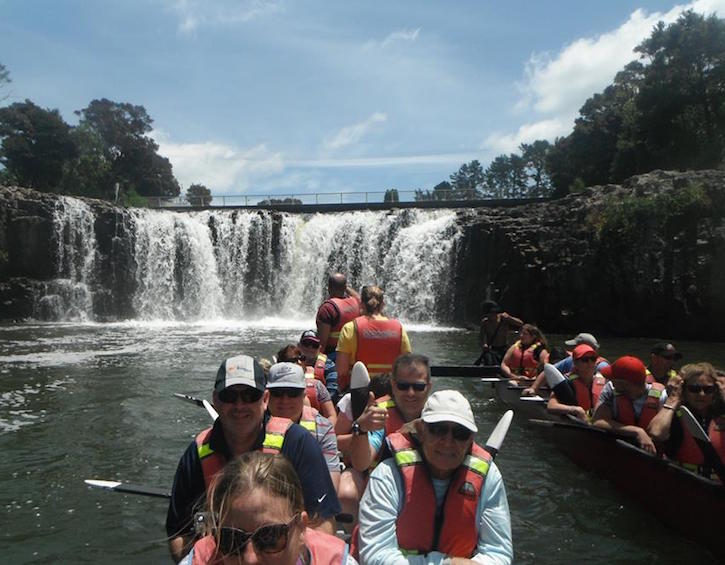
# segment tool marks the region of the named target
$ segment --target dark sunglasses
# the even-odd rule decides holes
[[[274,524],[261,526],[250,533],[240,529],[225,527],[220,528],[218,539],[218,548],[221,553],[229,555],[243,555],[245,546],[251,540],[257,552],[266,553],[277,553],[282,551],[287,547],[290,528],[299,516],[295,515],[288,524]]]
[[[590,362],[595,362],[597,358],[593,357],[583,357],[578,359],[580,361],[589,363]]]
[[[705,385],[693,384],[689,384],[685,386],[690,393],[696,394],[700,392],[704,392],[707,395],[715,393],[716,385]]]
[[[450,432],[454,440],[459,441],[466,441],[471,438],[473,432],[465,427],[458,424],[451,424],[440,422],[434,423],[426,423],[428,430],[432,436],[440,438],[447,436],[450,430]]]
[[[250,388],[246,388],[239,390],[235,390],[230,388],[226,388],[218,393],[219,400],[224,403],[235,403],[239,397],[245,403],[256,403],[262,398],[263,392],[257,389]]]
[[[271,397],[280,398],[286,396],[290,398],[298,398],[305,393],[305,389],[297,388],[286,388],[281,387],[277,388],[273,388],[269,389]]]
[[[403,392],[407,391],[412,388],[415,392],[422,392],[426,390],[428,383],[416,382],[412,383],[404,382],[398,382],[396,381],[395,385],[398,390]]]
[[[673,354],[671,355],[658,355],[664,359],[669,360],[674,360],[675,356]]]

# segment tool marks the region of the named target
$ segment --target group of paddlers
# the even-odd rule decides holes
[[[329,296],[318,309],[315,330],[304,331],[297,343],[281,347],[273,364],[244,354],[225,359],[216,374],[212,402],[218,414],[213,426],[200,432],[181,457],[174,480],[166,524],[172,557],[185,563],[366,564],[421,563],[462,565],[469,563],[510,564],[513,558],[510,518],[504,483],[491,455],[474,441],[477,426],[469,401],[456,390],[432,391],[429,358],[412,352],[410,342],[401,322],[383,316],[384,292],[377,286],[364,286],[359,294],[348,287],[345,276],[338,273],[328,277]],[[354,379],[360,361],[369,380],[367,396],[360,396]]]
[[[712,464],[719,465],[718,461],[708,461],[682,419],[684,408],[688,409],[705,431],[720,461],[725,461],[725,374],[719,373],[709,362],[688,363],[675,370],[674,365],[683,355],[670,343],[657,343],[652,347],[648,366],[636,356],[622,356],[610,364],[599,352],[600,346],[596,338],[587,332],[565,342],[568,350],[550,349],[546,339],[538,328],[504,312],[495,302],[486,302],[481,328],[482,361],[499,361],[502,375],[523,387],[522,396],[541,394],[547,381],[542,367],[550,362],[566,377],[567,386],[552,390],[547,403],[549,413],[572,417],[584,422],[634,439],[640,448],[666,457],[698,473],[717,479]],[[511,328],[520,328],[518,340],[507,349],[505,337]]]

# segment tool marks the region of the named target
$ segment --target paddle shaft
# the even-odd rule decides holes
[[[709,437],[696,418],[686,406],[680,406],[681,417],[684,424],[693,436],[695,441],[703,455],[705,464],[711,467],[720,480],[725,484],[725,465],[713,445]]]

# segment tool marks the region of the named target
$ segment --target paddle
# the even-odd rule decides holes
[[[709,465],[725,485],[725,466],[719,455],[714,448],[708,435],[702,427],[699,422],[688,408],[684,406],[680,406],[679,410],[681,415],[681,419],[685,426],[694,438],[704,457],[705,463]]]
[[[370,379],[368,371],[365,365],[358,360],[353,366],[351,373],[350,390],[353,421],[357,420],[366,408],[368,400]]]
[[[501,375],[500,365],[432,365],[430,368],[431,372],[431,376],[438,377],[489,377]]]
[[[514,415],[513,410],[508,410],[503,415],[486,441],[485,448],[491,455],[493,460],[499,451],[507,433]]]
[[[562,403],[568,405],[573,406],[577,405],[576,396],[570,381],[552,364],[544,363],[544,372],[548,386],[556,396],[557,400]]]
[[[205,408],[214,422],[218,417],[218,413],[211,404],[205,399],[199,399],[192,396],[179,393],[172,393],[177,398],[197,405],[197,406]]]
[[[94,479],[85,479],[84,482],[89,486],[121,493],[135,494],[154,497],[170,499],[170,492],[164,489],[114,481]]]

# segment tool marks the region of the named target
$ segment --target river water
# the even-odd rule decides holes
[[[295,340],[310,322],[266,318],[255,323],[229,322],[198,323],[152,322],[23,324],[0,326],[0,445],[3,455],[0,465],[2,524],[0,540],[4,563],[132,563],[169,562],[164,536],[165,500],[93,490],[83,484],[85,478],[112,479],[159,487],[170,486],[178,459],[195,434],[209,423],[205,411],[171,397],[174,391],[209,398],[216,370],[223,358],[240,353],[269,357],[282,345]],[[508,489],[517,564],[571,563],[716,563],[709,553],[664,526],[598,478],[577,468],[538,436],[520,415],[513,423],[497,461]],[[413,324],[409,333],[415,351],[428,354],[435,364],[469,364],[477,355],[475,333],[449,328]],[[504,410],[474,379],[438,378],[434,387],[460,389],[472,402],[480,428],[478,440],[483,442]],[[687,360],[708,360],[725,367],[724,344],[678,343]],[[603,340],[603,353],[611,358],[628,352],[645,356],[655,339]],[[552,343],[560,343],[565,336],[549,336]]]

